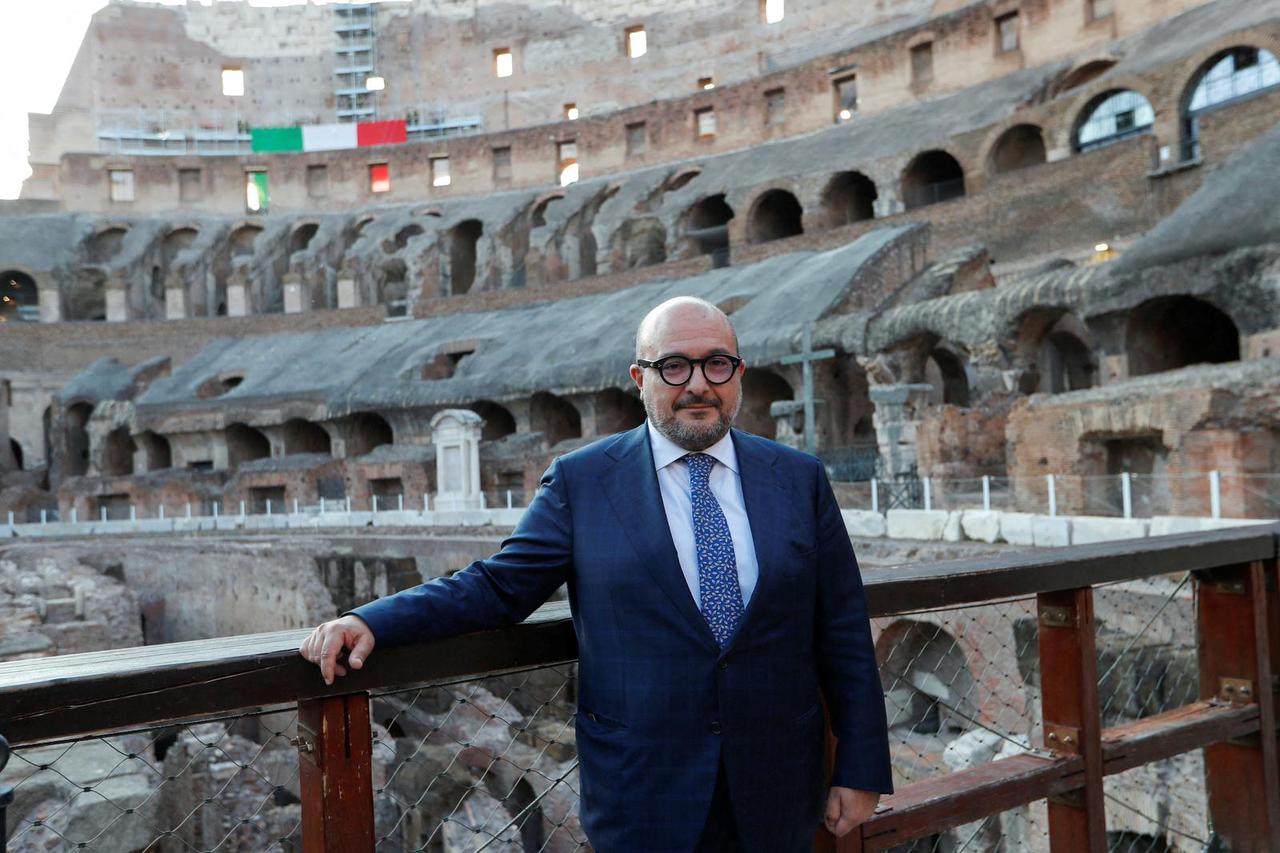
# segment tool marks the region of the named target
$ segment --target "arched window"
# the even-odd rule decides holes
[[[749,238],[752,243],[760,243],[797,235],[803,233],[801,205],[794,195],[786,190],[774,189],[763,194],[752,207],[749,223]]]
[[[1023,124],[1012,127],[1004,132],[993,147],[990,159],[990,169],[993,174],[1002,174],[1045,163],[1047,158],[1042,129],[1035,125]]]
[[[1280,62],[1270,51],[1253,47],[1240,46],[1228,49],[1207,61],[1193,77],[1183,114],[1183,160],[1194,160],[1200,157],[1199,124],[1198,116],[1219,105],[1231,102],[1280,85]]]
[[[966,194],[963,168],[953,156],[942,150],[931,150],[923,153],[914,158],[903,173],[902,182],[903,201],[906,209],[910,210],[962,197]]]
[[[39,318],[38,290],[35,282],[30,276],[18,271],[0,272],[0,322],[37,322]]]
[[[1240,360],[1239,329],[1227,314],[1206,301],[1188,296],[1170,296],[1148,300],[1134,309],[1129,318],[1126,337],[1129,376],[1136,376],[1165,371],[1202,363],[1222,363]]]
[[[838,173],[828,183],[822,194],[822,203],[827,215],[828,227],[837,227],[855,222],[874,219],[874,203],[878,197],[877,188],[871,179],[859,172],[850,171]]]
[[[1143,95],[1133,90],[1114,90],[1096,97],[1083,111],[1074,136],[1074,147],[1077,152],[1087,152],[1138,135],[1149,132],[1154,122],[1154,110]]]

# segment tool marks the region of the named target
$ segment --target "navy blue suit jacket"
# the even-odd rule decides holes
[[[830,784],[885,793],[892,791],[885,713],[860,576],[848,536],[822,465],[816,458],[748,433],[732,430],[759,567],[759,581],[735,635],[722,652],[685,583],[665,515],[645,425],[566,454],[551,465],[519,525],[497,554],[461,571],[365,605],[353,611],[369,624],[379,645],[392,645],[519,623],[566,582],[580,652],[577,720],[583,827],[599,851],[691,851],[704,827],[722,757],[737,824],[748,849],[774,853],[807,849],[826,802],[823,695],[838,743]]]

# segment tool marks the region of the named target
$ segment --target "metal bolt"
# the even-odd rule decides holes
[[[300,736],[298,736],[290,739],[290,744],[297,748],[299,752],[306,753],[314,752],[314,745],[306,739]]]
[[[1050,732],[1047,737],[1049,741],[1057,741],[1058,737],[1057,732]]]

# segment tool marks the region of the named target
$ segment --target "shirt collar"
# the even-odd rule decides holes
[[[647,426],[656,469],[660,470],[692,452],[679,446],[658,431],[651,422],[647,422]],[[713,457],[718,462],[736,474],[738,470],[736,452],[730,433],[726,433],[720,440],[702,452]]]

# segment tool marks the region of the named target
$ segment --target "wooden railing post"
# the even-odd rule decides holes
[[[300,702],[298,720],[300,763],[299,775],[302,813],[302,840],[304,853],[361,853],[374,850],[370,706],[368,694],[358,693]]]
[[[1201,699],[1236,705],[1258,704],[1260,736],[1212,744],[1204,749],[1207,796],[1212,825],[1228,850],[1280,851],[1280,768],[1277,764],[1277,743],[1272,659],[1279,637],[1274,561],[1257,561],[1197,575],[1200,687]]]
[[[1044,747],[1058,753],[1081,755],[1085,766],[1080,788],[1048,800],[1049,842],[1052,853],[1107,852],[1097,664],[1092,589],[1085,587],[1037,595]]]

